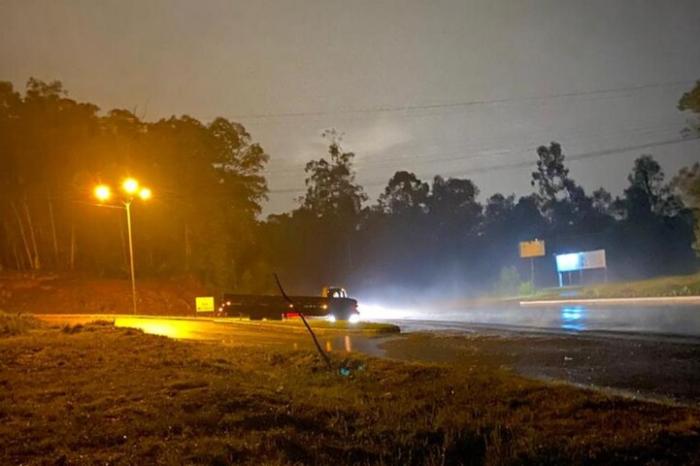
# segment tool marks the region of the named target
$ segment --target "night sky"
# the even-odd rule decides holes
[[[618,195],[624,187],[634,158],[643,153],[653,153],[669,175],[700,158],[700,141],[622,150],[677,139],[687,117],[675,109],[678,98],[700,78],[700,2],[696,0],[650,1],[511,0],[493,1],[170,1],[0,1],[0,6],[0,80],[10,80],[21,90],[30,75],[45,80],[61,79],[73,98],[94,102],[103,109],[126,108],[149,120],[185,113],[206,121],[220,115],[243,123],[271,156],[268,173],[270,192],[266,213],[288,210],[303,191],[303,163],[326,152],[320,131],[333,126],[345,134],[344,148],[357,154],[358,181],[375,197],[396,169],[409,169],[427,181],[437,174],[473,178],[485,196],[497,192],[524,194],[530,191],[528,159],[534,162],[536,146],[556,139],[571,157],[571,175],[588,190],[603,186]]]

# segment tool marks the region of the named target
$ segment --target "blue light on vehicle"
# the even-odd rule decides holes
[[[556,256],[556,260],[557,268],[558,272],[563,272],[579,270],[582,268],[582,253],[571,253],[569,254],[562,254]]]

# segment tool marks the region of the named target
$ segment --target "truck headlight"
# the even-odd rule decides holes
[[[329,314],[327,317],[327,320],[332,323],[336,322],[336,318],[333,314]]]
[[[349,316],[348,321],[349,323],[354,324],[360,322],[360,316],[358,313],[354,313]]]

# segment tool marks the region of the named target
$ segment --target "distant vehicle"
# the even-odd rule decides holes
[[[320,296],[290,296],[292,304],[285,300],[283,296],[273,295],[224,294],[216,315],[230,317],[248,317],[252,320],[259,320],[263,319],[278,320],[294,317],[298,317],[299,313],[312,317],[327,317],[330,321],[343,320],[356,323],[359,319],[358,305],[357,300],[348,297],[346,290],[340,287],[324,287]]]

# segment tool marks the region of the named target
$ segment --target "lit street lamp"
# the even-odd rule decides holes
[[[110,199],[111,195],[111,190],[109,186],[101,184],[96,187],[94,191],[95,196],[99,201],[104,202],[105,202]]]
[[[133,243],[131,213],[131,205],[136,196],[145,201],[152,197],[152,190],[146,187],[141,187],[136,179],[132,178],[127,178],[122,183],[121,187],[125,194],[120,200],[126,210],[129,247],[130,268],[133,308],[132,313],[137,314],[137,303],[135,277],[135,273]],[[101,184],[95,187],[94,192],[95,197],[102,203],[109,201],[112,196],[112,189],[107,185]]]

